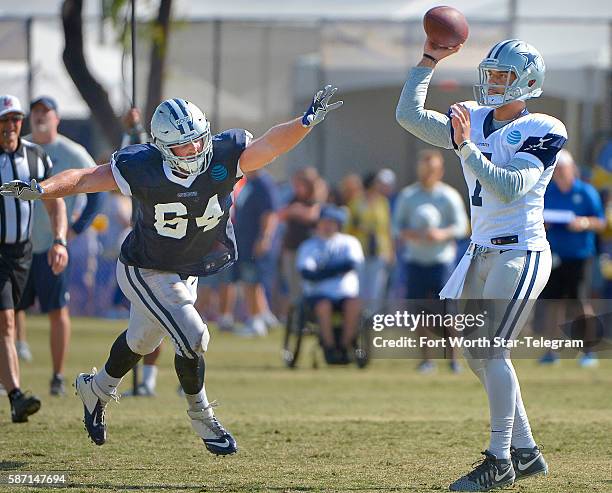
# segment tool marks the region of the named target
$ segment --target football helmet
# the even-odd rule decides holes
[[[475,98],[479,105],[484,106],[498,107],[513,101],[539,97],[542,93],[542,89],[545,73],[545,66],[543,58],[534,47],[520,40],[513,39],[501,41],[493,47],[479,65],[479,84],[474,84],[474,92]],[[489,83],[489,71],[503,71],[507,72],[506,84],[495,84]],[[514,73],[515,79],[511,82],[510,73]]]
[[[162,154],[163,158],[173,170],[181,174],[190,176],[202,173],[207,169],[212,158],[213,149],[210,125],[202,111],[194,103],[178,98],[164,100],[156,109],[151,120],[151,131],[153,142]],[[178,156],[174,154],[173,148],[189,143],[195,143],[202,138],[202,149],[191,156]]]

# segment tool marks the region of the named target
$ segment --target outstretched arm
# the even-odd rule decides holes
[[[46,199],[53,199],[81,193],[89,193],[119,190],[112,173],[110,163],[96,167],[80,169],[70,169],[53,176],[39,184],[34,179],[29,183],[18,180],[3,184],[0,188],[0,195],[15,197],[25,200]]]
[[[419,64],[410,71],[399,100],[396,110],[396,119],[401,126],[418,138],[432,145],[449,149],[453,148],[450,136],[451,125],[449,118],[444,114],[424,108],[428,88],[436,63],[442,59],[458,51],[462,45],[452,48],[440,48],[435,46],[427,39],[424,49],[424,55]]]
[[[254,171],[263,167],[281,155],[291,150],[309,133],[312,128],[323,120],[328,112],[340,107],[344,102],[338,101],[330,104],[331,98],[338,89],[328,85],[314,96],[312,103],[304,115],[288,122],[274,126],[262,136],[250,143],[240,156],[240,169],[244,172]]]

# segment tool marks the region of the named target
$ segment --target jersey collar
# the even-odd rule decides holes
[[[485,139],[489,137],[493,133],[498,130],[505,128],[503,126],[497,129],[494,128],[493,124],[494,108],[492,108],[486,116],[483,122],[483,134]],[[522,117],[527,115],[529,112],[526,107],[523,110],[516,118],[509,122],[510,123],[517,120]]]
[[[169,166],[166,161],[163,161],[163,170],[165,175],[168,180],[172,182],[182,186],[188,188],[192,185],[195,180],[199,175],[195,175],[189,176],[185,178],[181,178],[172,172],[171,168]]]

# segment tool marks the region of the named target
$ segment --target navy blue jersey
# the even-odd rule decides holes
[[[208,169],[200,175],[182,178],[174,174],[164,162],[158,149],[152,144],[132,145],[118,151],[111,157],[111,166],[114,177],[122,193],[133,197],[133,205],[136,209],[133,229],[122,245],[120,259],[128,265],[188,275],[209,275],[237,260],[237,252],[232,223],[228,219],[232,200],[230,195],[237,180],[241,176],[238,161],[250,138],[250,133],[241,129],[232,129],[213,136],[213,156]]]

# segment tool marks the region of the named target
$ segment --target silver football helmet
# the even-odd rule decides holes
[[[210,125],[202,111],[194,104],[179,98],[164,100],[156,109],[151,120],[151,131],[153,142],[162,154],[163,158],[172,169],[183,175],[197,175],[206,171],[212,158],[213,149]],[[200,151],[190,156],[178,156],[174,154],[173,148],[189,143],[195,143],[202,138],[202,147]]]
[[[535,48],[527,43],[516,39],[512,39],[499,42],[494,46],[479,65],[479,73],[480,83],[474,85],[474,92],[476,101],[483,106],[499,107],[512,101],[538,97],[542,94],[542,90],[545,74],[545,66],[543,58]],[[508,72],[505,84],[489,84],[489,71],[504,71]],[[515,78],[512,82],[510,73],[515,74]]]

